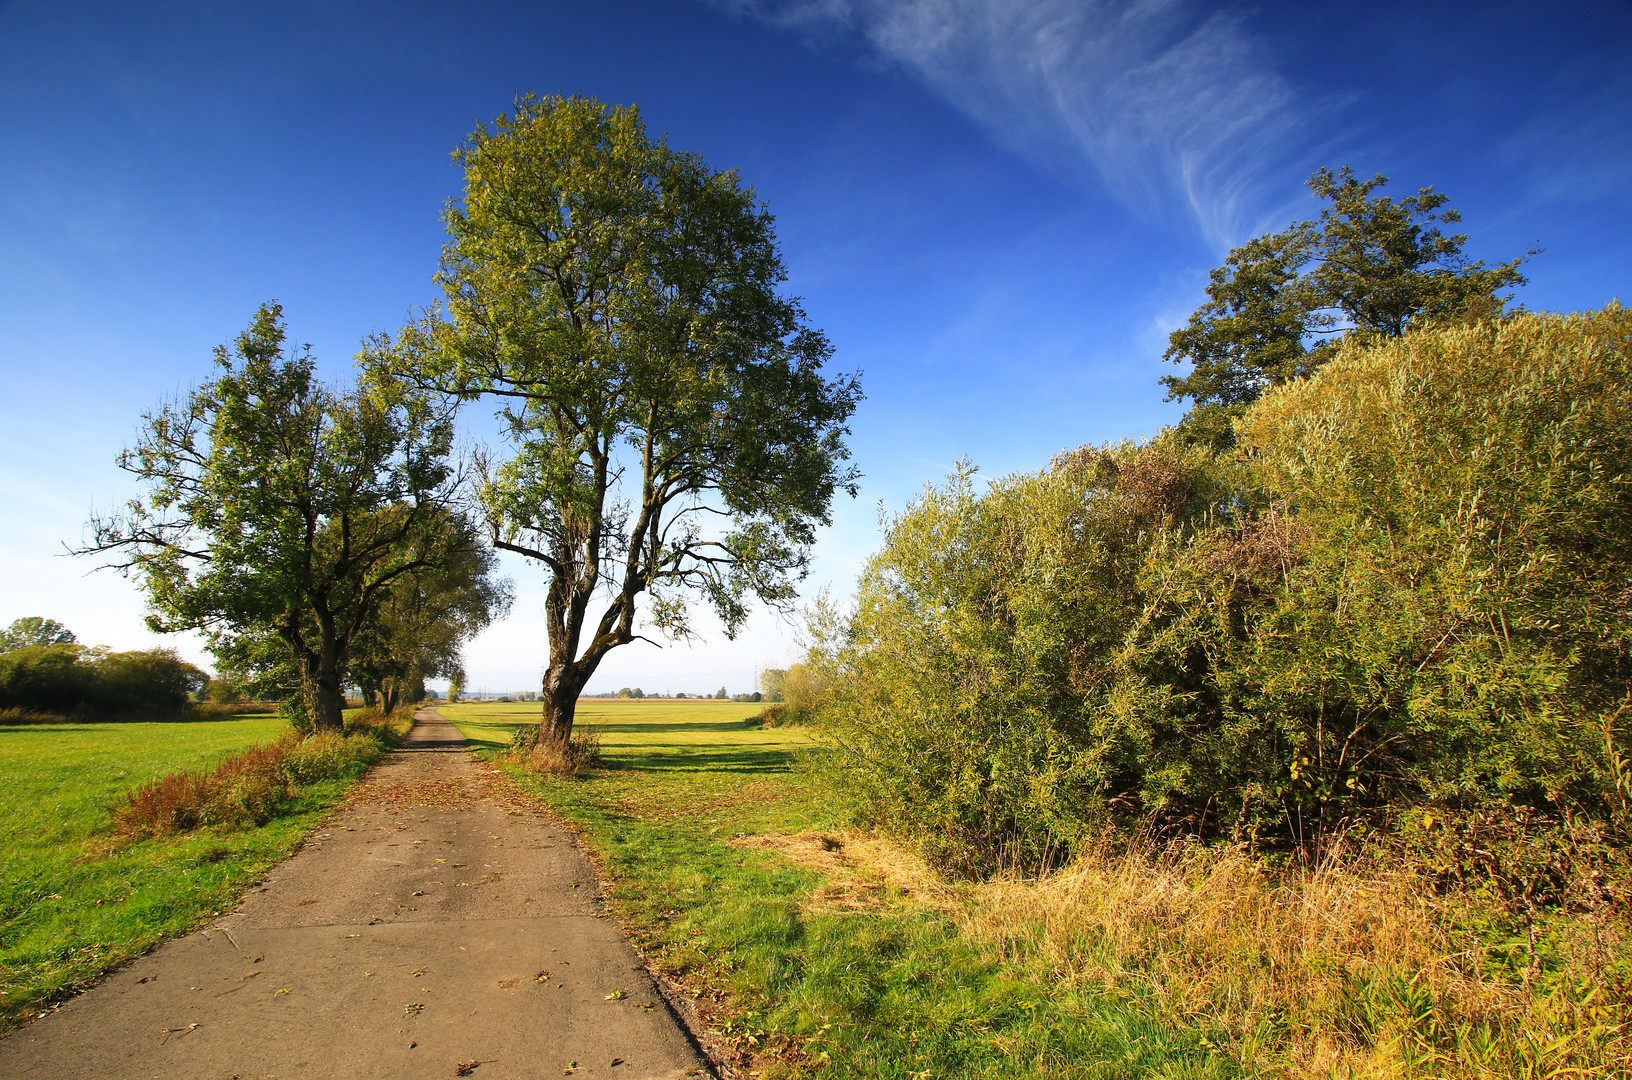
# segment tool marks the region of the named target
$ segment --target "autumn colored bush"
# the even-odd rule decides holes
[[[176,772],[137,787],[112,811],[116,831],[134,838],[182,833],[203,827],[244,828],[263,824],[286,810],[294,802],[303,786],[360,775],[386,748],[380,735],[365,730],[347,734],[327,732],[304,736],[290,730],[282,739],[221,760],[213,769]]]

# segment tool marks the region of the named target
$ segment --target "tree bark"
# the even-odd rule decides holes
[[[540,741],[564,746],[570,739],[575,717],[577,699],[592,671],[582,671],[573,666],[558,670],[553,669],[547,673],[543,685],[543,704],[539,732]]]
[[[311,672],[309,701],[312,708],[314,728],[319,731],[343,732],[343,713],[345,701],[340,682],[338,644],[331,641],[324,641],[320,646],[316,661],[316,670]]]

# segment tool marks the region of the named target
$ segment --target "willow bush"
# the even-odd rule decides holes
[[[1070,845],[1107,795],[1137,786],[1142,748],[1138,734],[1118,729],[1106,703],[1117,655],[1145,606],[1139,591],[1142,565],[1151,549],[1183,541],[1193,519],[1209,505],[1207,462],[1201,451],[1125,444],[1065,454],[1040,474],[1009,476],[979,492],[974,469],[965,465],[942,487],[930,486],[888,526],[883,546],[866,565],[842,645],[812,653],[830,680],[825,714],[843,750],[832,762],[863,817],[890,830],[918,837],[940,861],[979,872],[1005,861],[1046,861]]]
[[[1626,823],[1632,722],[1632,425],[1632,319],[1617,306],[1583,316],[1520,315],[1491,322],[1425,329],[1385,342],[1352,341],[1316,375],[1265,395],[1239,424],[1236,451],[1221,459],[1168,438],[1075,451],[1036,474],[1005,477],[980,490],[972,467],[927,490],[888,524],[883,545],[866,566],[844,636],[815,652],[833,685],[825,717],[839,747],[836,772],[864,818],[917,840],[945,864],[979,872],[1005,862],[1047,862],[1118,820],[1306,844],[1363,814],[1375,821],[1404,806],[1507,807]]]

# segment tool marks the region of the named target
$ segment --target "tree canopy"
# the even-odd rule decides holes
[[[205,630],[217,651],[230,654],[270,634],[281,642],[296,666],[310,720],[319,727],[340,728],[349,649],[386,595],[406,579],[443,569],[471,543],[468,531],[444,529],[458,482],[449,461],[451,426],[410,395],[336,391],[321,384],[306,349],[286,349],[281,307],[265,304],[231,349],[216,349],[217,377],[147,416],[136,445],[120,454],[119,466],[145,483],[148,491],[116,514],[92,516],[93,540],[81,553],[115,554],[114,567],[139,579],[149,597],[149,624],[155,631]]]
[[[1499,290],[1526,282],[1518,267],[1534,252],[1491,267],[1464,254],[1465,234],[1446,235],[1438,226],[1461,221],[1445,195],[1429,187],[1397,200],[1376,192],[1389,182],[1381,174],[1362,182],[1346,167],[1336,172],[1321,168],[1310,178],[1309,187],[1328,204],[1317,220],[1298,222],[1282,232],[1258,237],[1229,253],[1223,266],[1211,271],[1206,302],[1170,338],[1164,360],[1192,365],[1186,374],[1162,377],[1168,400],[1188,399],[1195,403],[1183,426],[1192,437],[1221,446],[1230,442],[1232,420],[1268,388],[1309,374],[1335,354],[1335,343],[1354,331],[1377,338],[1396,338],[1416,323],[1499,314],[1504,302]]]
[[[855,491],[856,471],[846,466],[845,425],[861,396],[856,376],[823,376],[832,346],[779,287],[786,278],[769,213],[739,178],[648,136],[635,107],[607,107],[594,99],[527,96],[491,126],[479,127],[455,155],[466,173],[463,200],[448,207],[441,273],[446,303],[394,336],[373,339],[364,357],[379,377],[462,399],[498,402],[513,453],[486,468],[480,491],[493,543],[541,563],[550,576],[545,611],[550,640],[541,734],[559,740],[569,735],[577,696],[608,650],[635,640],[639,614],[671,637],[691,634],[687,595],[704,596],[731,635],[744,623],[750,600],[789,605],[835,490]]]
[[[15,619],[6,629],[0,632],[0,653],[30,646],[47,646],[67,644],[74,644],[77,640],[76,636],[64,626],[55,620],[36,616]]]
[[[496,559],[492,550],[481,543],[471,523],[461,515],[448,514],[429,528],[462,534],[438,539],[448,555],[437,566],[420,573],[402,576],[384,595],[351,648],[351,674],[366,700],[391,713],[399,703],[418,701],[424,696],[424,680],[429,677],[451,678],[461,670],[463,644],[507,610],[512,598],[508,582],[496,577]]]

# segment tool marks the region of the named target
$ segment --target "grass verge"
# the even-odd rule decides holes
[[[494,755],[580,830],[607,870],[615,912],[656,966],[702,998],[714,1049],[748,1075],[906,1078],[1048,1077],[1601,1078],[1632,1076],[1632,881],[1611,849],[1584,833],[1569,859],[1546,837],[1499,845],[1471,822],[1434,822],[1427,837],[1382,836],[1307,869],[1220,845],[1109,844],[1042,878],[951,883],[894,844],[844,830],[813,773],[790,766],[810,745],[801,729],[763,728],[753,706],[722,703],[584,701],[579,719],[598,728],[601,764],[569,779],[536,774],[521,756]],[[480,747],[502,752],[516,727],[537,722],[531,706],[461,705],[441,709]],[[1524,884],[1523,897],[1503,896],[1502,882]]]
[[[296,786],[273,819],[250,829],[206,829],[134,840],[113,834],[111,811],[127,803],[127,793],[177,773],[203,773],[224,759],[278,739],[288,722],[272,715],[250,715],[227,720],[151,723],[76,723],[0,728],[0,1034],[17,1026],[54,1001],[85,988],[111,968],[227,909],[242,889],[287,855],[341,798],[356,775]]]
[[[1204,1023],[1162,1023],[1158,1001],[1134,983],[1112,988],[1038,977],[966,934],[925,870],[879,873],[876,862],[845,858],[846,841],[819,788],[790,766],[809,741],[799,729],[764,728],[753,720],[763,707],[752,703],[581,701],[578,721],[598,728],[602,766],[569,779],[516,774],[578,829],[606,869],[614,912],[654,965],[699,996],[714,1046],[735,1068],[770,1078],[806,1075],[911,1080],[958,1078],[1214,1078],[1235,1074],[1231,1060],[1213,1049],[1219,1034]],[[536,705],[472,704],[439,708],[480,750],[503,751],[516,727],[536,722]]]

